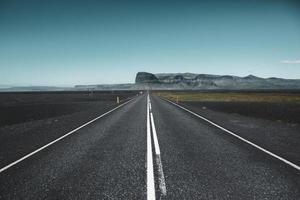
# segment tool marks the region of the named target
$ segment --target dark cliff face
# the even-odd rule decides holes
[[[146,83],[150,85],[152,83],[156,83],[150,86],[153,88],[157,88],[164,89],[162,88],[173,89],[300,89],[300,80],[291,80],[287,79],[271,78],[267,79],[258,77],[251,75],[244,77],[233,76],[227,75],[219,76],[221,75],[202,74],[180,73],[153,74],[145,72],[139,72],[136,77],[136,83]]]
[[[136,76],[135,83],[159,83],[159,81],[157,77],[153,74],[145,72],[138,72]]]

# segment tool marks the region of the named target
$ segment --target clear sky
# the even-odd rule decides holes
[[[300,1],[278,0],[219,0],[201,1],[153,0],[149,1],[103,0],[88,1],[64,0],[25,0],[0,0],[0,85],[51,85],[64,86],[78,84],[124,83],[134,82],[136,71],[146,71],[154,73],[171,72],[187,72],[245,76],[249,74],[264,77],[300,78]]]

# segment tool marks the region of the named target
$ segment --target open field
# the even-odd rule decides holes
[[[24,122],[37,120],[60,116],[70,114],[77,112],[84,111],[91,109],[98,109],[102,107],[107,107],[116,104],[117,95],[121,101],[122,101],[136,94],[136,92],[126,91],[102,91],[100,92],[92,92],[94,93],[86,92],[12,92],[0,93],[0,126],[15,124]]]
[[[156,94],[163,97],[174,100],[185,101],[196,101],[229,102],[255,102],[278,103],[296,103],[300,104],[300,93],[292,92],[294,93],[272,92],[264,92],[266,93],[260,92],[182,92],[176,91],[168,92],[169,91],[162,92],[164,91],[156,93]]]
[[[300,92],[253,92],[200,92],[192,91],[188,92],[178,91],[161,91],[156,93],[156,95],[190,106],[197,107],[204,109],[209,109],[223,112],[228,113],[235,113],[247,116],[256,117],[266,119],[281,121],[292,123],[300,123]]]

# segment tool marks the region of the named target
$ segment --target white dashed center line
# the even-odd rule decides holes
[[[162,164],[161,159],[160,150],[157,136],[156,129],[154,121],[153,113],[152,112],[152,108],[150,111],[150,115],[152,131],[154,143],[156,158],[156,163],[158,167],[158,171],[159,185],[160,190],[163,196],[164,195],[165,197],[166,193],[166,186],[165,181]],[[151,102],[150,100],[150,104],[151,105]],[[150,108],[152,107],[150,106]]]
[[[154,200],[156,199],[155,194],[155,187],[153,163],[152,150],[151,131],[149,113],[150,115],[149,110],[150,110],[149,106],[150,102],[149,95],[148,93],[147,100],[147,200]]]
[[[159,187],[161,195],[164,196],[166,195],[166,187],[162,164],[161,159],[160,151],[157,134],[153,116],[151,103],[150,98],[148,93],[147,100],[147,199],[150,200],[155,200],[156,196],[155,189],[155,183],[154,172],[153,161],[152,142],[152,138],[153,137],[154,148],[155,152],[155,160],[157,165],[158,175]],[[152,136],[151,138],[151,131],[152,129]]]

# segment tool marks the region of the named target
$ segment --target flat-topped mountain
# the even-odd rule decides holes
[[[145,72],[138,72],[136,76],[135,82],[138,83],[159,83],[159,81],[157,77],[153,74]]]
[[[252,75],[250,75],[243,77],[228,75],[197,74],[191,73],[165,73],[153,74],[146,72],[139,72],[136,76],[136,84],[141,85],[147,85],[154,89],[300,89],[300,79],[286,79],[271,77],[273,78],[262,78]]]

